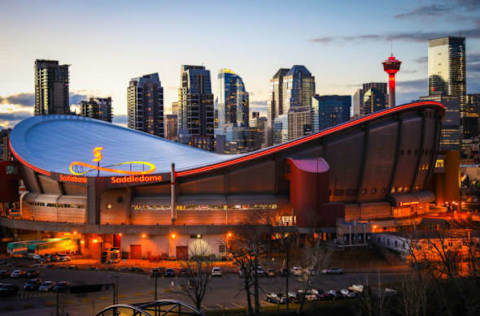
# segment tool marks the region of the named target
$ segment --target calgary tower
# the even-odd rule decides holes
[[[384,71],[388,73],[389,79],[389,107],[393,107],[396,105],[395,102],[395,77],[396,73],[400,70],[401,61],[397,60],[393,55],[393,52],[390,57],[382,63],[384,67]]]

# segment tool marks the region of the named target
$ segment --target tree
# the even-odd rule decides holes
[[[256,315],[260,313],[259,284],[258,275],[257,271],[258,271],[260,251],[260,240],[256,228],[252,226],[245,226],[243,230],[239,232],[237,237],[230,249],[234,263],[238,265],[243,278],[243,289],[245,292],[247,300],[248,315]],[[253,296],[254,305],[252,308],[252,297]],[[252,286],[253,288],[253,294],[252,291]]]
[[[211,275],[212,264],[209,257],[208,246],[204,244],[195,244],[189,252],[189,260],[184,263],[183,265],[186,270],[185,278],[182,279],[181,292],[190,299],[197,309],[201,310],[202,303],[206,293]]]

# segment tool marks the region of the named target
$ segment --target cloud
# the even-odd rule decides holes
[[[29,107],[34,105],[35,103],[35,97],[33,93],[20,93],[18,94],[12,95],[5,97],[1,97],[0,95],[0,103],[3,104],[12,104],[21,106],[25,106]]]
[[[70,92],[69,101],[70,99],[70,105],[76,105],[80,103],[80,101],[86,100],[88,97],[88,95],[84,94],[82,94]]]
[[[428,62],[428,57],[426,56],[421,56],[423,57],[419,57],[415,59],[414,58],[414,62],[418,63],[423,64]]]
[[[21,121],[30,117],[33,115],[33,111],[23,110],[19,111],[11,112],[0,112],[0,129],[7,128],[11,128],[13,127]]]
[[[411,74],[419,72],[417,70],[407,69],[403,69],[400,71],[404,74]]]
[[[454,31],[424,32],[394,32],[382,34],[363,34],[352,36],[353,35],[345,36],[340,36],[335,38],[328,36],[312,38],[309,41],[313,43],[326,43],[342,41],[342,42],[363,41],[382,41],[387,42],[391,41],[420,42],[425,42],[430,39],[443,37],[452,35],[453,34],[459,34],[470,39],[480,39],[480,19],[476,20],[477,27],[467,28]]]
[[[454,7],[437,4],[432,4],[430,5],[425,5],[406,12],[395,15],[394,17],[398,19],[404,19],[424,17],[433,17],[442,16],[450,12]]]

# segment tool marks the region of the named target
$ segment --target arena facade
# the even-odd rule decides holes
[[[225,255],[228,240],[248,225],[268,234],[290,231],[306,235],[324,236],[325,229],[335,227],[338,222],[366,222],[381,219],[404,218],[425,212],[435,197],[428,187],[435,163],[444,108],[439,102],[425,101],[398,106],[357,119],[290,142],[242,155],[220,155],[172,142],[159,137],[84,117],[52,115],[32,117],[19,123],[11,133],[10,148],[19,162],[20,173],[27,191],[20,196],[20,216],[14,219],[1,217],[1,225],[13,229],[74,234],[82,239],[83,251],[96,253],[99,248],[118,247],[131,258],[166,256],[184,258],[192,248],[200,244],[217,256]]]

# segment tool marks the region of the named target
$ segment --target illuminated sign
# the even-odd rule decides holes
[[[162,181],[162,176],[157,175],[153,176],[149,176],[141,175],[143,176],[138,176],[118,177],[111,177],[109,181],[113,184],[136,183],[141,182],[158,182]]]
[[[100,161],[103,159],[102,154],[103,147],[95,147],[93,150],[94,157],[92,161],[98,163],[95,165],[86,162],[76,161],[72,162],[69,167],[69,171],[74,175],[81,176],[85,175],[90,172],[95,171],[99,172],[102,171],[130,175],[132,176],[149,174],[154,172],[156,168],[154,164],[148,162],[142,161],[132,161],[122,162],[114,164],[107,166],[100,166]],[[132,171],[132,166],[139,165],[143,167],[143,168],[148,167],[148,170],[136,171]],[[121,169],[112,167],[124,166],[129,164],[130,170]],[[129,181],[132,182],[137,182],[135,181]]]
[[[95,147],[93,151],[94,157],[93,162],[100,162],[102,160],[102,156],[101,152],[103,149],[103,147]]]
[[[86,177],[82,177],[67,175],[60,174],[59,176],[59,180],[63,182],[68,182],[83,183],[87,183],[87,179]]]

